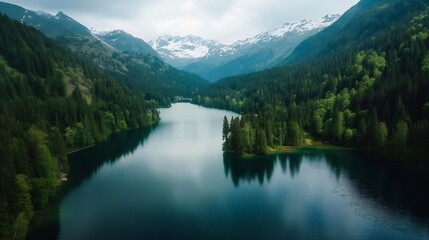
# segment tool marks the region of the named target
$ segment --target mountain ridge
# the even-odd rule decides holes
[[[128,33],[120,29],[116,29],[111,31],[104,31],[100,32],[92,30],[91,32],[97,37],[111,46],[121,51],[126,52],[132,52],[146,54],[150,54],[156,57],[160,58],[159,54],[148,44],[142,39],[135,37],[129,33]]]
[[[190,96],[195,89],[206,86],[208,83],[198,75],[175,69],[160,59],[158,54],[143,40],[135,37],[121,30],[117,30],[96,34],[83,25],[78,22],[61,11],[54,15],[40,11],[32,11],[12,4],[0,2],[0,11],[9,17],[27,25],[37,29],[46,35],[66,46],[86,61],[113,75],[117,79],[130,88],[139,91],[145,96],[146,100],[152,99],[156,100],[159,105],[168,106],[174,97],[178,95]]]
[[[87,36],[91,36],[92,34],[90,30],[80,23],[67,15],[64,12],[60,11],[55,15],[50,14],[42,11],[35,11],[23,8],[17,5],[12,4],[4,2],[0,2],[0,12],[4,13],[9,17],[18,21],[23,24],[37,28],[49,37],[54,38],[62,35],[77,34]]]
[[[206,40],[200,37],[189,35],[184,37],[168,35],[164,35],[153,41],[148,42],[160,55],[166,62],[178,68],[191,72],[196,73],[211,81],[214,81],[223,77],[235,75],[239,75],[272,67],[283,61],[292,51],[296,45],[308,37],[313,35],[336,21],[341,16],[337,14],[328,14],[321,18],[310,20],[295,21],[286,23],[272,30],[241,40],[236,41],[232,44],[225,44],[212,40]]]
[[[340,19],[330,26],[326,28],[317,35],[310,37],[299,44],[290,55],[281,63],[291,65],[308,60],[312,60],[332,54],[334,54],[342,49],[346,48],[348,44],[354,44],[358,45],[372,35],[382,30],[386,30],[391,23],[398,22],[395,18],[402,9],[393,9],[387,14],[381,15],[380,11],[386,8],[392,8],[393,3],[402,2],[403,6],[413,11],[417,11],[423,7],[421,4],[413,0],[408,1],[396,0],[361,0],[360,2],[346,11]],[[380,20],[376,22],[371,21],[371,17],[376,17]],[[414,2],[418,4],[414,6],[406,6]],[[365,18],[360,17],[367,14],[370,17]]]
[[[429,169],[427,136],[429,132],[429,45],[429,0],[363,0],[348,11],[335,23],[302,43],[291,57],[302,57],[289,64],[246,75],[224,78],[195,94],[193,102],[204,106],[232,110],[243,114],[241,120],[236,120],[237,131],[232,140],[227,138],[224,146],[228,152],[234,152],[239,155],[265,153],[267,146],[273,148],[285,145],[302,145],[307,137],[371,152],[385,159],[403,163],[414,168]],[[256,131],[255,144],[245,141],[240,143],[243,134]]]

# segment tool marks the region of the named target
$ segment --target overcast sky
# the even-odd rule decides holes
[[[191,34],[219,41],[223,43],[229,43],[255,35],[262,32],[268,31],[281,25],[286,22],[307,19],[315,19],[331,13],[343,13],[358,2],[358,0],[123,0],[117,1],[95,0],[6,0],[6,2],[13,3],[32,10],[42,10],[54,14],[61,11],[88,27],[101,31],[121,29],[147,41],[155,39],[161,35],[167,34],[184,36]]]

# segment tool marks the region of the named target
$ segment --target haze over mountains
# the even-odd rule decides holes
[[[139,53],[142,54],[150,54],[159,57],[158,53],[142,39],[135,37],[128,33],[122,30],[117,30],[102,32],[93,31],[93,34],[105,42],[117,49],[122,51]]]
[[[365,150],[395,161],[401,161],[418,166],[428,166],[429,96],[429,0],[362,0],[344,14],[338,21],[317,34],[298,45],[282,66],[244,75],[225,78],[210,85],[208,89],[196,93],[194,99],[196,104],[215,108],[228,109],[242,113],[242,118],[230,122],[229,129],[235,129],[235,137],[225,141],[231,145],[229,149],[241,155],[261,151],[267,146],[274,147],[280,145],[302,145],[307,135],[340,145],[350,146]],[[240,141],[249,139],[246,134],[253,131],[256,137],[254,142]]]
[[[184,37],[167,35],[162,36],[155,40],[149,43],[160,55],[166,62],[178,68],[195,73],[210,81],[214,81],[226,76],[239,75],[246,73],[262,70],[277,65],[286,59],[293,50],[299,43],[334,23],[340,16],[336,14],[331,15],[327,15],[322,18],[313,20],[305,20],[287,23],[277,28],[243,40],[237,41],[230,45],[223,44],[219,42],[211,40],[206,40],[196,36],[189,35]]]
[[[35,212],[43,209],[54,194],[60,175],[67,172],[67,152],[105,140],[111,133],[154,124],[159,120],[157,107],[170,105],[176,95],[190,97],[195,105],[231,110],[241,114],[241,119],[225,120],[223,125],[224,149],[238,155],[264,154],[279,147],[307,144],[314,140],[376,153],[377,159],[391,159],[397,164],[411,165],[413,169],[429,169],[429,80],[429,0],[362,0],[343,15],[328,15],[319,20],[288,23],[276,29],[233,44],[227,45],[193,36],[182,37],[164,36],[151,43],[158,52],[145,42],[121,30],[100,33],[89,29],[61,11],[54,15],[0,2],[0,15],[0,127],[0,183],[0,239],[24,239],[29,223]],[[273,68],[238,76],[230,76],[211,84],[195,74],[174,68],[165,61],[189,71],[196,72],[210,80],[279,65]],[[417,215],[427,221],[429,213],[419,211]]]
[[[162,61],[154,50],[142,40],[134,37],[129,34],[119,30],[101,33],[94,32],[62,12],[53,15],[40,11],[32,11],[12,4],[0,2],[0,12],[26,25],[34,27],[42,32],[47,36],[52,38],[65,45],[84,59],[91,62],[100,68],[110,73],[129,87],[140,91],[145,95],[146,99],[154,99],[161,105],[167,105],[176,95],[190,96],[195,89],[206,86],[208,84],[205,80],[198,76],[187,72],[178,70]]]
[[[92,35],[90,30],[75,20],[60,11],[56,15],[52,15],[48,13],[41,11],[34,11],[30,10],[11,4],[3,2],[0,2],[0,12],[5,14],[9,17],[27,25],[32,26],[43,32],[47,36],[53,38],[64,35],[77,34],[85,36],[90,36]]]
[[[20,22],[38,29],[48,36],[54,38],[59,38],[65,36],[77,35],[87,38],[86,40],[96,45],[98,40],[105,45],[96,47],[100,55],[112,50],[104,49],[106,46],[115,51],[150,55],[161,59],[172,66],[189,72],[197,74],[210,81],[215,81],[224,77],[238,75],[266,69],[281,64],[290,54],[299,43],[335,22],[340,16],[336,14],[327,15],[319,19],[298,21],[286,23],[279,27],[246,39],[241,40],[229,45],[212,40],[207,40],[197,36],[178,36],[164,35],[155,40],[148,43],[120,29],[111,31],[101,32],[88,28],[61,11],[54,15],[41,11],[33,11],[14,5],[0,2],[0,11]],[[108,66],[100,66],[100,59],[95,58],[98,65],[106,70],[116,64]],[[81,50],[75,47],[75,51]],[[86,56],[93,59],[93,56]]]

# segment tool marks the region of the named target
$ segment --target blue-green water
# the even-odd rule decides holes
[[[71,155],[71,170],[68,181],[60,190],[56,204],[41,214],[31,229],[30,239],[237,239],[429,239],[428,178],[350,151],[321,149],[305,149],[293,154],[284,154],[248,159],[240,159],[223,154],[221,147],[221,136],[222,120],[225,115],[232,116],[231,112],[209,109],[181,102],[168,109],[161,109],[161,122],[151,130],[132,131],[114,136],[104,143]]]

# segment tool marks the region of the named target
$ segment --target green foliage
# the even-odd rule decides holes
[[[15,239],[25,239],[28,224],[33,214],[33,207],[30,194],[31,186],[29,180],[27,176],[23,174],[17,174],[15,178],[16,182],[17,193],[16,198],[17,199],[16,206],[18,214],[14,223],[15,226],[13,235]]]
[[[224,137],[223,150],[227,152],[232,152],[240,156],[260,154],[266,153],[268,147],[275,148],[281,145],[280,143],[286,142],[291,145],[300,145],[304,143],[305,137],[305,133],[297,122],[293,121],[288,124],[285,123],[280,125],[276,132],[269,120],[263,119],[256,115],[251,116],[247,116],[232,118],[230,122],[224,117],[224,126],[228,125],[231,127],[225,128]],[[285,131],[284,126],[288,125],[289,131]]]
[[[18,192],[17,195],[17,208],[19,212],[24,214],[23,216],[28,220],[30,219],[33,213],[33,208],[31,200],[30,189],[31,191],[31,186],[29,180],[27,176],[23,174],[17,174],[16,177],[16,184]]]
[[[17,217],[15,221],[15,228],[14,232],[13,239],[22,240],[24,240],[26,236],[27,231],[29,222],[29,220],[30,219],[26,218],[25,213],[21,212]]]
[[[334,141],[341,143],[343,139],[342,139],[344,131],[344,124],[345,124],[344,120],[343,113],[341,112],[336,108],[333,115],[333,119],[331,131],[332,131],[331,135],[334,137]]]
[[[44,209],[54,194],[61,175],[68,172],[67,152],[104,140],[112,132],[151,125],[159,120],[159,114],[152,104],[148,106],[142,94],[131,91],[116,80],[106,75],[100,70],[86,63],[69,50],[47,38],[33,28],[27,27],[0,15],[0,124],[3,128],[0,132],[0,202],[0,239],[23,239],[34,210]]]
[[[111,49],[96,38],[78,35],[69,35],[56,38],[65,45],[84,59],[95,64],[105,70],[109,75],[113,76],[123,84],[130,88],[144,93],[145,100],[155,100],[159,106],[169,106],[172,100],[177,96],[181,96],[190,97],[195,89],[206,87],[209,83],[197,75],[179,70],[172,67],[156,57],[150,54],[146,54],[130,52],[124,52],[120,53]]]
[[[396,150],[397,149],[404,149],[407,147],[409,131],[408,125],[406,122],[402,121],[396,125],[392,138],[392,143]]]
[[[429,53],[427,54],[426,55],[422,63],[422,70],[425,72],[429,72]]]
[[[58,180],[59,174],[59,170],[58,161],[52,154],[48,148],[47,143],[47,135],[36,127],[32,126],[28,131],[28,157],[33,166],[34,171],[33,188],[33,202],[36,208],[43,208],[47,205],[49,198],[53,196]]]
[[[225,115],[223,121],[222,136],[222,140],[226,140],[228,138],[228,134],[230,130],[229,129],[229,123],[227,118],[226,117]]]
[[[229,109],[242,114],[242,122],[249,122],[255,132],[255,146],[250,153],[262,153],[266,151],[261,143],[263,139],[268,147],[302,144],[303,135],[340,145],[345,145],[379,153],[391,159],[407,161],[428,166],[427,155],[427,139],[429,112],[429,65],[428,61],[429,39],[425,33],[429,33],[429,24],[428,3],[418,0],[411,1],[396,1],[385,8],[364,12],[368,15],[388,13],[387,17],[394,20],[381,26],[378,19],[371,18],[363,20],[366,27],[377,23],[380,30],[362,28],[359,22],[349,22],[350,26],[355,26],[370,35],[356,42],[355,39],[343,39],[344,43],[328,46],[337,50],[318,54],[320,58],[309,59],[302,63],[289,66],[281,66],[265,71],[222,79],[208,88],[195,93],[195,102],[204,106]],[[408,10],[407,14],[402,13],[398,6]],[[239,153],[234,147],[228,149]],[[345,33],[338,33],[345,37]]]
[[[287,142],[290,142],[291,145],[300,145],[304,143],[304,132],[301,128],[297,122],[293,121],[290,124],[289,130],[288,133],[289,133]]]
[[[354,133],[352,129],[346,129],[344,132],[344,139],[346,143],[350,143],[353,139],[354,137]]]

